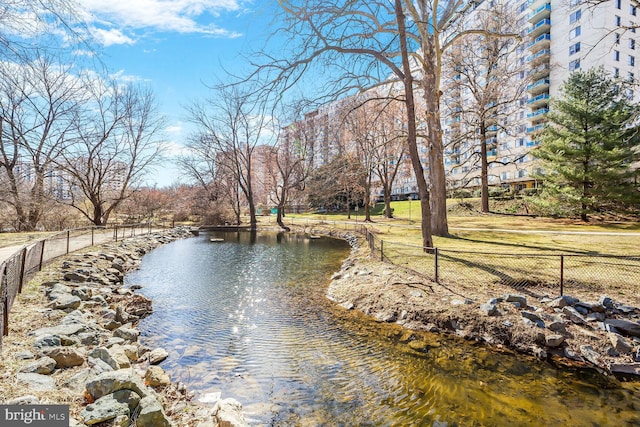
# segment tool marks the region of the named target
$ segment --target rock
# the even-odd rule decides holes
[[[31,395],[24,395],[26,396],[21,396],[16,398],[5,401],[4,404],[9,405],[38,405],[40,402],[38,398],[38,397]]]
[[[526,318],[537,324],[541,323],[544,324],[543,320],[537,314],[527,311],[522,311],[521,313],[522,317]]]
[[[68,336],[77,334],[86,331],[86,326],[83,324],[76,323],[74,324],[61,324],[56,326],[50,327],[46,327],[35,330],[33,334],[37,337],[44,335],[57,335],[59,336],[64,335]]]
[[[61,344],[61,340],[59,336],[50,334],[39,336],[34,340],[34,347],[37,349],[60,346]]]
[[[152,300],[139,294],[135,294],[130,298],[125,308],[126,312],[139,318],[143,318],[147,316],[153,312],[152,305]]]
[[[172,425],[167,418],[160,403],[152,396],[144,396],[139,403],[140,411],[137,418],[136,425],[138,427],[168,427]]]
[[[623,337],[610,331],[607,335],[614,349],[620,353],[625,354],[631,353],[633,350],[633,346],[626,341]]]
[[[148,360],[151,365],[156,365],[167,359],[169,355],[167,351],[162,348],[156,348],[144,357]]]
[[[132,411],[136,408],[141,399],[138,394],[130,390],[120,390],[102,397],[86,407],[80,414],[85,424],[92,425],[116,418],[121,415],[126,416],[127,420]]]
[[[549,323],[547,327],[550,330],[555,332],[564,333],[566,332],[566,328],[565,323],[559,320],[557,320]]]
[[[498,310],[496,304],[486,303],[481,305],[480,306],[480,311],[484,313],[485,315],[490,316],[494,316],[498,315]]]
[[[607,309],[613,309],[614,307],[614,303],[612,299],[606,296],[601,296],[598,302],[599,304]]]
[[[242,413],[242,405],[236,400],[232,398],[229,398],[218,401],[218,407],[215,416],[217,419],[220,427],[244,427],[248,425]]]
[[[526,297],[522,295],[512,294],[508,294],[504,296],[504,301],[510,303],[515,303],[520,304],[521,307],[527,307],[527,302]]]
[[[347,310],[351,310],[355,308],[355,306],[352,301],[347,301],[342,303],[339,305]]]
[[[85,356],[84,352],[79,349],[68,347],[55,347],[44,350],[43,353],[56,361],[56,367],[61,369],[75,366],[79,366],[83,364],[85,360]]]
[[[127,341],[133,342],[137,341],[138,337],[140,334],[139,330],[132,328],[128,328],[126,325],[121,327],[114,330],[112,335],[117,338],[121,338]]]
[[[56,389],[56,384],[53,378],[47,375],[43,375],[35,373],[18,373],[16,376],[18,383],[22,384],[28,389],[35,391],[51,391]]]
[[[49,357],[45,356],[33,362],[23,366],[20,368],[19,372],[31,373],[35,373],[44,375],[48,375],[52,373],[56,366],[56,361]]]
[[[550,302],[547,304],[552,308],[562,308],[566,306],[571,306],[580,301],[576,298],[568,296],[565,295],[554,299]]]
[[[606,319],[604,322],[606,330],[613,332],[618,331],[626,335],[636,337],[640,337],[640,324],[629,320],[621,319]],[[615,330],[613,331],[611,329],[612,326]]]
[[[63,277],[65,281],[80,283],[81,282],[87,282],[89,278],[89,275],[83,274],[77,271],[73,271],[65,273]]]
[[[86,287],[79,287],[75,288],[71,291],[71,295],[78,297],[82,301],[87,301],[91,299],[92,295],[92,290],[89,288],[85,286]]]
[[[601,361],[600,356],[590,345],[583,345],[581,346],[580,347],[580,352],[583,357],[588,361],[594,365],[599,366],[601,365]]]
[[[609,367],[610,371],[615,374],[619,374],[632,375],[640,376],[640,363],[612,363]]]
[[[134,391],[143,398],[150,393],[142,381],[134,371],[130,369],[121,369],[116,371],[106,372],[101,374],[86,384],[86,390],[93,399],[96,400],[103,396],[113,393],[116,391],[126,389]]]
[[[115,320],[123,325],[132,321],[131,316],[126,312],[124,307],[122,306],[117,306],[116,309],[116,313]]]
[[[93,350],[89,353],[89,357],[101,360],[109,366],[114,370],[120,369],[119,363],[115,359],[111,353],[107,348],[103,347],[98,347]]]
[[[395,322],[397,318],[397,316],[395,312],[394,312],[388,311],[390,312],[384,312],[376,313],[374,317],[377,321],[382,322],[388,323]]]
[[[169,385],[171,381],[169,375],[160,367],[155,365],[151,365],[147,370],[145,374],[145,383],[150,386],[155,387],[163,387]]]
[[[586,319],[578,312],[572,307],[568,306],[566,306],[562,308],[562,312],[567,318],[569,320],[577,324],[584,324],[586,323]]]
[[[30,351],[26,350],[24,351],[20,351],[15,354],[15,358],[18,360],[25,360],[34,359],[35,357],[34,353]]]
[[[573,307],[577,312],[584,316],[585,316],[589,313],[589,309],[584,306],[583,303],[578,303],[573,306]]]
[[[545,342],[546,346],[551,347],[558,347],[563,343],[565,339],[564,336],[557,334],[553,334],[551,335],[547,335],[545,338]]]
[[[588,322],[601,322],[605,320],[605,314],[602,312],[592,312],[587,315],[586,320]]]
[[[79,394],[83,393],[85,389],[85,385],[87,381],[95,376],[92,369],[84,368],[74,375],[64,383],[61,385]]]

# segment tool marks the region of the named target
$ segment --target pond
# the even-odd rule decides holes
[[[413,351],[406,343],[407,334],[397,325],[380,324],[356,312],[340,308],[324,297],[332,273],[338,270],[350,251],[345,242],[326,238],[312,239],[305,235],[261,232],[206,234],[160,247],[145,256],[140,269],[128,275],[125,282],[144,286],[140,292],[153,299],[154,313],[140,323],[141,342],[151,347],[164,347],[171,355],[161,366],[175,379],[183,382],[200,396],[214,391],[241,401],[246,416],[252,425],[305,426],[481,426],[510,425],[619,426],[640,424],[640,384],[611,382],[590,371],[569,372],[523,356],[497,353],[485,347],[454,338],[425,333],[420,337],[429,343],[428,351]],[[211,243],[212,238],[225,240]]]

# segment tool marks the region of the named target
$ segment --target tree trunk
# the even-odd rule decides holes
[[[436,71],[436,65],[431,61],[425,61],[423,67],[423,90],[426,109],[426,121],[429,149],[429,176],[431,192],[431,226],[433,234],[439,236],[449,236],[448,229],[446,199],[446,176],[444,166],[442,134],[439,110],[439,98]],[[434,47],[435,40],[431,36],[423,45],[426,58],[436,58]]]
[[[393,218],[393,215],[392,210],[390,205],[391,199],[391,192],[389,188],[385,185],[383,189],[384,195],[385,213],[385,217],[388,218]]]
[[[489,199],[488,176],[487,146],[486,145],[486,124],[483,119],[480,124],[481,153],[481,209],[483,213],[489,213]]]
[[[371,176],[372,172],[370,170],[365,187],[364,201],[365,217],[364,221],[367,222],[372,222],[371,219],[370,215],[371,187]]]
[[[422,242],[423,250],[426,251],[433,247],[432,232],[432,221],[429,190],[426,182],[417,144],[415,105],[413,93],[413,78],[409,61],[409,53],[407,49],[405,19],[401,0],[395,0],[395,9],[399,32],[399,36],[401,47],[403,71],[404,75],[403,81],[405,92],[405,102],[407,109],[407,143],[420,197],[421,209],[421,220]]]

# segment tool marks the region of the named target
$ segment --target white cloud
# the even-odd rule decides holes
[[[124,34],[120,30],[116,29],[111,29],[107,30],[95,27],[91,27],[91,31],[94,36],[98,41],[100,43],[105,46],[108,46],[116,44],[134,44],[134,40]]]
[[[134,31],[138,30],[167,32],[190,33],[199,33],[222,37],[239,37],[238,33],[220,27],[213,22],[225,12],[236,12],[244,10],[240,0],[112,0],[108,1],[100,0],[81,0],[82,5],[87,9],[89,19],[97,31],[97,38],[105,44],[130,44],[135,41],[126,35],[124,31]]]
[[[120,82],[127,83],[133,83],[143,81],[148,81],[148,79],[145,79],[139,76],[125,74],[124,70],[120,70],[114,73],[110,74],[110,77]]]
[[[169,133],[176,133],[178,134],[182,132],[183,131],[183,127],[182,124],[177,124],[179,125],[171,125],[166,128],[165,131]]]

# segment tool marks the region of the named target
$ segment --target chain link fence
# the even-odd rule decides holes
[[[41,270],[43,265],[55,258],[84,248],[110,241],[116,241],[142,234],[149,234],[154,229],[159,228],[149,223],[126,225],[117,225],[110,227],[89,227],[64,231],[24,246],[0,263],[0,328],[3,332],[0,336],[0,349],[2,344],[2,336],[8,336],[9,314],[16,297],[22,290],[24,284],[30,275]]]
[[[365,235],[372,255],[380,260],[409,268],[439,284],[454,284],[459,288],[471,291],[483,286],[488,291],[503,292],[506,288],[545,295],[563,295],[568,292],[583,295],[591,295],[599,293],[621,294],[640,283],[640,255],[626,256],[542,252],[538,253],[503,253],[450,250],[435,248],[424,248],[420,246],[381,240],[364,226],[359,231]]]

